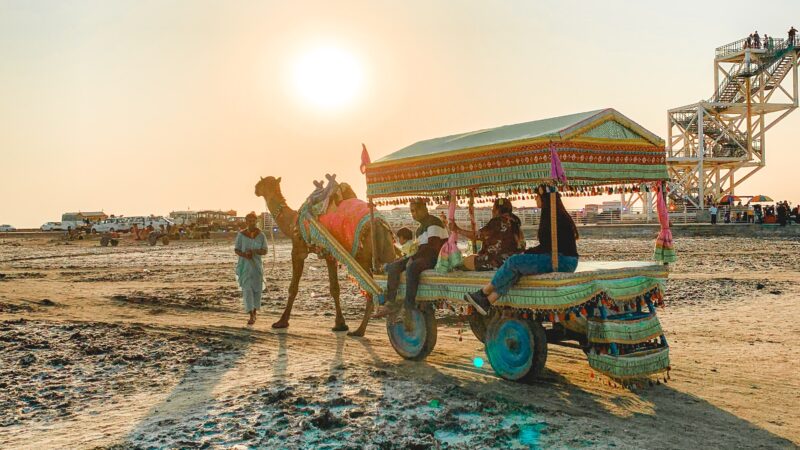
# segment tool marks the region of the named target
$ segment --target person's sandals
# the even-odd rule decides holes
[[[386,314],[385,315],[388,321],[392,323],[396,323],[399,317],[399,312],[400,314],[403,304],[399,301],[395,301],[384,304]]]
[[[409,332],[413,330],[414,326],[412,315],[410,310],[402,303],[398,301],[396,301],[386,305],[386,315],[388,323],[395,324],[402,323],[406,332]]]
[[[388,307],[384,305],[379,305],[375,311],[372,316],[372,319],[380,319],[384,318],[388,315],[389,311],[388,312]]]
[[[489,302],[488,297],[484,294],[482,290],[477,291],[472,293],[465,294],[463,298],[468,303],[473,306],[478,313],[482,315],[487,315],[491,307],[491,303]]]

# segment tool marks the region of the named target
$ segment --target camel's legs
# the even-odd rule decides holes
[[[347,335],[360,337],[364,336],[367,326],[372,314],[374,306],[372,294],[366,294],[366,304],[365,309],[364,316],[360,325],[357,330],[351,332]]]
[[[292,252],[292,277],[289,289],[289,297],[284,311],[279,320],[272,324],[272,328],[287,328],[289,325],[289,321],[294,301],[298,293],[300,280],[303,272],[305,259],[308,253],[304,254]]]
[[[340,302],[340,289],[338,279],[338,273],[337,262],[335,259],[328,257],[326,261],[328,272],[330,289],[330,293],[334,300],[336,317],[333,331],[346,331],[350,328],[346,324],[342,312]]]

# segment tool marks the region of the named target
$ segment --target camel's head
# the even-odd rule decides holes
[[[261,197],[268,198],[272,197],[276,194],[280,194],[280,187],[281,177],[276,178],[271,176],[266,177],[261,177],[260,181],[255,185],[255,195]]]

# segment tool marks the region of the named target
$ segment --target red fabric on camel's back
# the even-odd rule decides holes
[[[359,199],[353,198],[342,201],[338,206],[335,211],[319,216],[318,220],[337,240],[345,249],[350,250],[353,245],[358,225],[361,220],[369,214],[369,207],[368,203]]]

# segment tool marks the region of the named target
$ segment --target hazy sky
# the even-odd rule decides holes
[[[480,1],[141,1],[0,1],[0,222],[23,227],[37,226],[70,210],[100,210],[120,214],[164,214],[177,209],[236,209],[241,213],[265,208],[252,191],[259,176],[281,176],[289,204],[295,208],[313,188],[312,180],[332,171],[363,195],[366,185],[358,169],[361,143],[366,143],[373,160],[421,139],[611,106],[666,139],[666,110],[712,96],[714,48],[757,30],[781,38],[800,15],[799,1]],[[360,67],[362,81],[351,101],[334,108],[321,108],[297,91],[295,69],[298,59],[319,47],[340,49]],[[800,112],[795,112],[767,134],[767,166],[736,193],[761,193],[800,202],[797,137]]]

